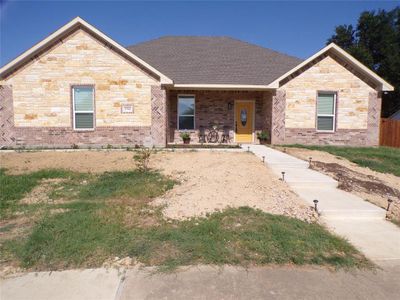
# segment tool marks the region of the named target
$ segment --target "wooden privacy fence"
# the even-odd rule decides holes
[[[383,118],[381,119],[380,128],[380,145],[382,146],[399,147],[400,149],[400,120],[395,120]]]

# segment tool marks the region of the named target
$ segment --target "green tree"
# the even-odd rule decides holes
[[[386,117],[393,113],[400,108],[400,7],[397,7],[390,11],[381,10],[377,11],[366,11],[361,14],[358,20],[355,30],[352,25],[340,25],[335,28],[335,33],[328,39],[327,44],[333,42],[341,47],[378,74],[390,83],[395,87],[395,91],[383,95],[383,99],[382,116]]]

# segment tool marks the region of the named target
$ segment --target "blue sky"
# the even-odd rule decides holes
[[[211,2],[197,1],[176,2],[166,1],[159,2],[148,1],[19,1],[0,0],[0,65],[4,65],[17,56],[78,15],[102,31],[121,44],[125,46],[167,35],[187,35],[230,36],[302,58],[306,58],[322,48],[333,32],[336,25],[345,24],[355,24],[360,13],[365,10],[380,9],[390,10],[400,3],[399,1],[342,1],[330,2],[326,1],[300,2],[266,2],[215,1]]]

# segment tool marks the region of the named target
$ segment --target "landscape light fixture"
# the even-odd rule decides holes
[[[318,207],[317,206],[319,201],[316,199],[314,201],[313,199],[314,207],[315,210],[318,214]]]
[[[388,198],[387,202],[388,200],[388,203],[386,211],[389,211],[390,207],[390,206],[393,201],[391,198]]]
[[[262,162],[265,163],[265,156],[262,156]]]
[[[282,181],[285,181],[285,172],[283,171],[281,172],[282,176]]]

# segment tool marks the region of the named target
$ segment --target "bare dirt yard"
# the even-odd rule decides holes
[[[200,216],[230,207],[247,206],[260,209],[266,212],[290,216],[309,221],[315,218],[313,210],[275,176],[252,154],[239,152],[204,151],[194,152],[166,152],[162,151],[153,155],[150,163],[152,168],[161,170],[162,173],[175,179],[180,183],[165,195],[153,201],[154,205],[165,205],[163,212],[166,217],[174,219],[182,219]],[[101,173],[107,171],[125,171],[134,169],[133,153],[128,151],[74,151],[66,152],[46,151],[42,152],[0,153],[1,167],[7,169],[8,174],[21,174],[51,168],[64,169],[81,172]],[[30,194],[25,199],[29,201]],[[39,192],[36,188],[33,193]]]
[[[27,152],[8,152],[0,153],[1,168],[6,168],[8,174],[19,174],[36,171],[44,169],[64,169],[77,172],[100,173],[107,171],[127,171],[135,168],[132,158],[133,156],[132,152],[126,151],[119,151],[115,150],[111,151],[85,151],[79,151],[49,151]]]
[[[388,202],[388,197],[394,200],[388,216],[397,222],[400,222],[400,177],[390,174],[377,172],[365,167],[358,166],[357,164],[353,163],[342,157],[339,157],[326,152],[321,151],[298,148],[287,147],[285,151],[289,154],[304,160],[308,160],[312,156],[312,168],[322,172],[334,178],[339,181],[339,188],[352,193],[378,206],[386,209]],[[279,147],[280,151],[283,149]]]
[[[164,153],[157,155],[153,163],[155,168],[160,168],[162,172],[175,178],[181,183],[161,198],[155,200],[155,204],[167,205],[163,212],[167,217],[177,219],[199,216],[229,207],[247,206],[260,209],[266,212],[296,217],[307,221],[313,214],[310,208],[282,182],[253,155],[248,153],[216,152],[183,152],[181,153]]]

